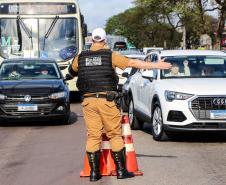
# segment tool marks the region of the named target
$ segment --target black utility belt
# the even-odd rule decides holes
[[[118,93],[114,92],[107,92],[106,94],[100,93],[94,93],[82,96],[85,98],[93,97],[96,98],[103,98],[107,100],[107,101],[111,101],[115,100],[118,96]]]

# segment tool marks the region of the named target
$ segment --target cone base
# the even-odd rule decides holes
[[[103,174],[100,175],[104,176],[117,176],[116,171],[112,171],[112,172],[108,174],[109,173]],[[135,176],[143,176],[143,172],[141,171],[135,171],[137,172],[133,172]],[[85,174],[84,172],[80,172],[80,177],[83,178],[91,176],[89,175],[91,174]]]

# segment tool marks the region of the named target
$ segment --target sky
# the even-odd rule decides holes
[[[104,28],[107,20],[112,16],[125,11],[127,9],[133,6],[132,1],[134,0],[78,0],[79,2],[81,11],[85,18],[85,22],[87,23],[88,27],[88,31],[90,32],[94,29],[98,27],[100,27]]]

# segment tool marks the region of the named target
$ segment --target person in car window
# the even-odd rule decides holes
[[[177,63],[173,63],[172,66],[171,70],[170,68],[170,73],[164,75],[167,77],[182,76],[190,76],[190,69],[188,65],[188,61],[186,60],[185,59],[183,63],[184,67],[184,72],[182,73],[179,72],[179,65]]]
[[[220,76],[224,75],[224,72],[218,69],[217,69],[212,66],[204,66],[202,72],[202,76]]]
[[[53,76],[49,74],[49,72],[47,68],[42,68],[38,76],[38,78],[52,78]]]
[[[18,79],[22,76],[21,75],[18,71],[17,66],[13,66],[12,71],[9,73],[8,78],[11,79]]]

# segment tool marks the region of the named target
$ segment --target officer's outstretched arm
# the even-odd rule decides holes
[[[130,61],[129,59],[128,67],[131,67],[141,69],[167,69],[171,68],[172,65],[169,63],[165,62],[165,59],[162,59],[155,63],[149,62],[145,62],[141,60],[135,59],[131,59]]]

